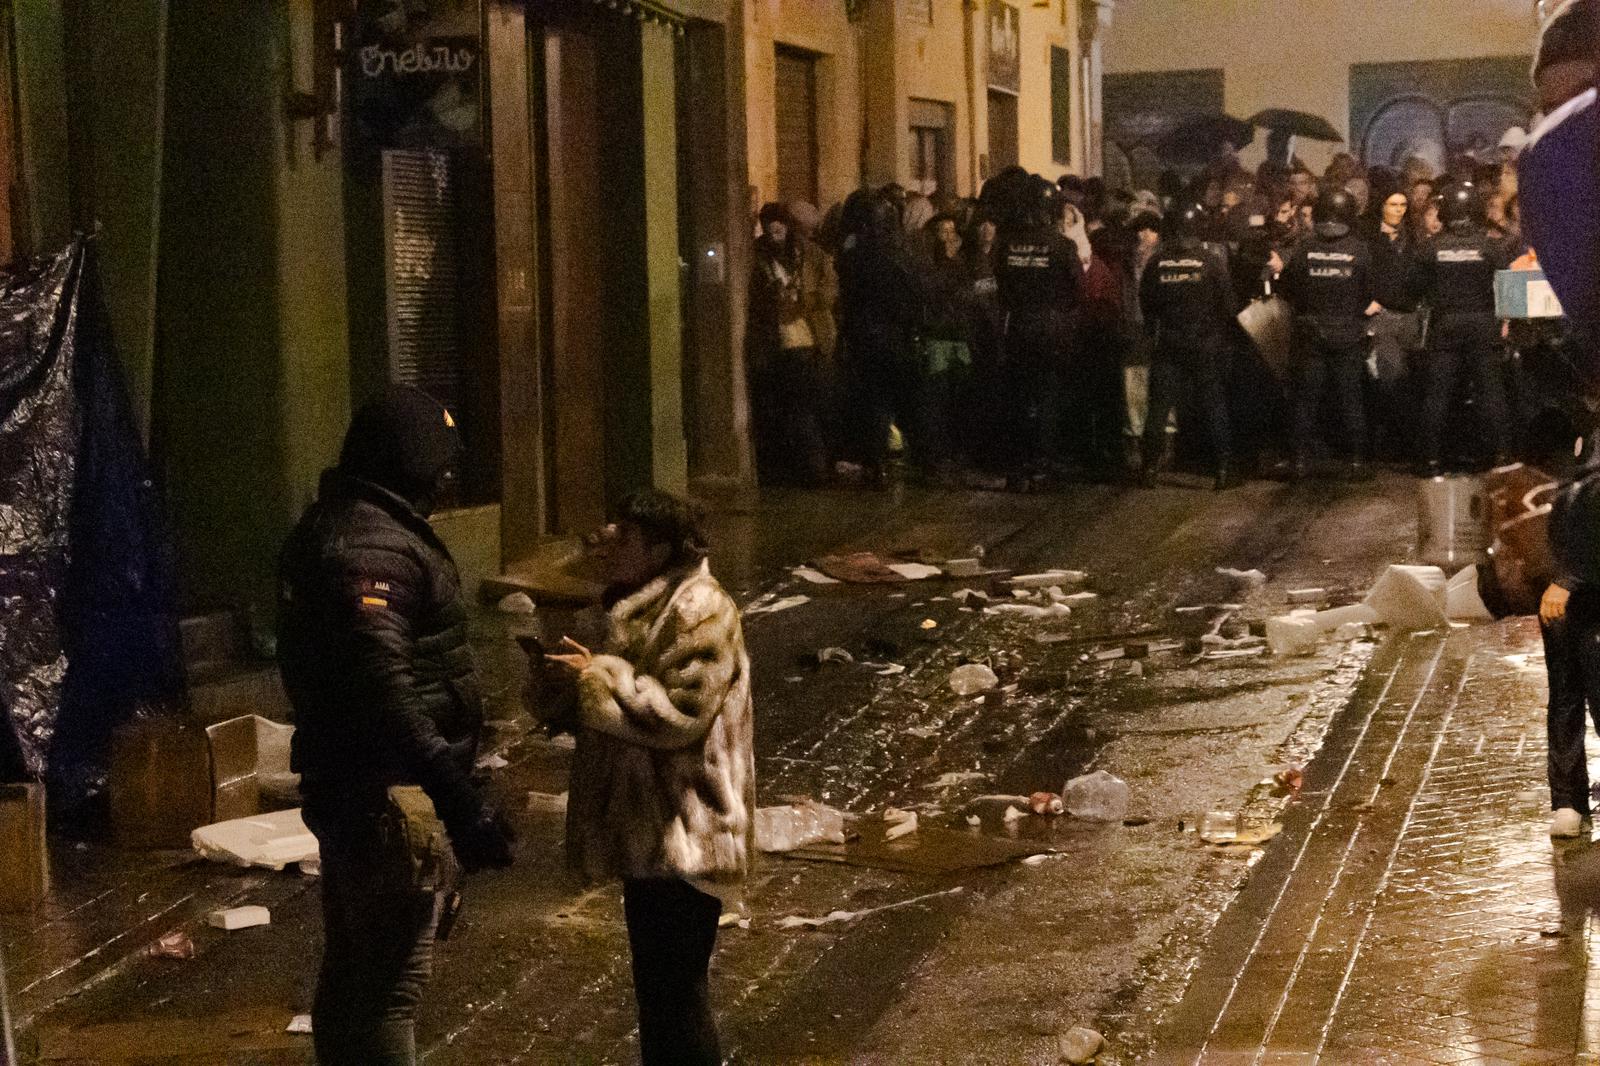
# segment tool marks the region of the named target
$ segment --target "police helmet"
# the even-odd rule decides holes
[[[1313,206],[1312,218],[1319,234],[1340,237],[1347,235],[1357,219],[1357,208],[1355,198],[1344,189],[1335,189],[1320,196]]]
[[[1469,182],[1458,182],[1446,186],[1439,195],[1439,217],[1442,224],[1454,230],[1469,228],[1482,224],[1484,217],[1484,204],[1475,187]]]

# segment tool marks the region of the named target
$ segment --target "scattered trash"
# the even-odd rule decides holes
[[[1272,654],[1280,656],[1306,655],[1315,651],[1323,636],[1323,631],[1312,613],[1284,615],[1268,619],[1266,623],[1266,638]]]
[[[939,567],[927,564],[913,562],[889,563],[887,568],[909,581],[920,581],[942,576],[944,572]]]
[[[500,753],[491,753],[479,758],[475,764],[476,768],[482,770],[497,770],[504,769],[511,764]]]
[[[982,559],[976,558],[947,559],[944,568],[945,573],[952,577],[961,578],[979,577],[983,569]]]
[[[1259,569],[1242,570],[1225,567],[1217,567],[1215,573],[1250,588],[1259,588],[1267,583],[1267,576]]]
[[[991,600],[990,595],[983,590],[964,588],[951,593],[951,598],[964,604],[974,599],[987,603]]]
[[[1380,621],[1378,612],[1366,604],[1354,604],[1316,612],[1312,617],[1316,620],[1320,628],[1326,633],[1335,632],[1347,625],[1374,625]]]
[[[745,609],[743,613],[747,616],[751,616],[776,613],[788,610],[810,602],[810,597],[802,594],[798,594],[778,599],[770,599],[763,597]]]
[[[1304,779],[1303,771],[1298,767],[1290,767],[1275,774],[1273,780],[1277,787],[1287,792],[1297,792],[1302,788]]]
[[[884,833],[884,841],[893,841],[918,831],[918,815],[914,812],[896,812],[905,816],[889,823]]]
[[[241,866],[255,866],[281,871],[285,866],[319,857],[318,839],[305,827],[299,808],[217,823],[195,829],[191,835],[192,846],[206,859]]]
[[[1241,826],[1235,838],[1234,843],[1240,845],[1256,845],[1263,844],[1274,838],[1282,832],[1283,826],[1277,822],[1258,825],[1248,826]]]
[[[992,669],[985,664],[969,663],[955,668],[949,676],[948,682],[951,689],[959,696],[966,697],[989,691],[997,687],[999,683],[999,679]]]
[[[815,561],[815,569],[834,580],[856,584],[895,584],[907,582],[908,578],[894,569],[891,563],[873,552],[861,552],[842,556],[826,556]]]
[[[1446,614],[1449,620],[1467,622],[1484,622],[1493,621],[1493,616],[1481,598],[1478,587],[1479,567],[1471,564],[1448,580],[1445,593]]]
[[[802,579],[811,584],[820,585],[834,585],[842,583],[837,579],[829,576],[813,568],[803,566],[795,568],[791,571],[793,575]]]
[[[920,623],[920,628],[925,631],[932,630],[938,628],[939,623],[935,619],[927,618]]]
[[[309,1035],[313,1033],[313,1023],[311,1014],[298,1014],[293,1017],[284,1031],[287,1033]]]
[[[915,818],[915,812],[908,810],[892,807],[886,807],[883,813],[882,819],[888,825],[896,825]]]
[[[1087,581],[1088,575],[1082,571],[1057,569],[1037,573],[1013,576],[1009,582],[1013,588],[1036,588],[1041,589],[1053,586],[1079,585]]]
[[[735,910],[726,911],[719,917],[718,928],[723,929],[736,927],[745,930],[751,929],[751,919]]]
[[[1051,852],[1037,854],[1024,857],[1021,861],[1023,865],[1034,867],[1042,865],[1054,859],[1062,857],[1060,853]]]
[[[814,844],[825,843],[843,844],[846,840],[844,812],[808,800],[804,803],[762,808],[755,813],[755,839],[758,850],[767,853],[788,853]]]
[[[989,775],[978,771],[954,771],[943,774],[932,783],[931,787],[937,789],[949,788],[976,781],[988,780]]]
[[[1207,843],[1216,844],[1226,844],[1235,842],[1239,831],[1239,819],[1236,812],[1224,811],[1211,811],[1203,815],[1199,827],[1200,838]]]
[[[1364,602],[1376,612],[1380,620],[1398,630],[1417,631],[1443,626],[1447,622],[1443,599],[1448,584],[1441,568],[1429,566],[1391,565],[1374,585]]]
[[[931,726],[918,726],[905,729],[906,734],[916,738],[926,740],[938,735],[940,731],[937,727]]]
[[[854,656],[844,648],[835,646],[822,649],[816,654],[819,664],[833,663],[852,664],[856,661]]]
[[[1126,816],[1130,800],[1130,791],[1127,783],[1102,769],[1089,774],[1080,776],[1067,782],[1062,791],[1065,809],[1075,817],[1091,820],[1119,822]]]
[[[903,664],[895,663],[866,663],[865,665],[871,667],[878,676],[895,676],[906,672],[906,668]]]
[[[982,822],[981,816],[974,814],[966,816],[965,820],[968,825],[972,827],[977,827],[981,826]]]
[[[151,947],[150,954],[154,956],[182,960],[192,960],[195,956],[195,947],[191,937],[181,930],[170,932],[158,939]]]
[[[564,791],[558,794],[554,794],[538,791],[530,791],[528,795],[527,808],[529,812],[556,814],[565,814],[568,804],[568,793]]]
[[[1205,661],[1232,660],[1259,657],[1268,653],[1270,649],[1266,644],[1232,648],[1214,648],[1203,653],[1200,658]]]
[[[227,931],[233,931],[267,925],[271,923],[271,917],[268,908],[256,904],[232,908],[220,909],[209,913],[207,921],[209,926]]]
[[[821,918],[808,918],[800,916],[788,916],[778,922],[779,929],[818,928],[832,924],[851,922],[861,918],[923,903],[934,899],[961,894],[965,890],[959,886],[951,889],[929,893],[908,899],[857,912],[853,911],[836,910]]]
[[[1022,603],[1002,603],[991,605],[985,609],[987,613],[1008,615],[1033,620],[1057,619],[1069,617],[1071,613],[1070,607],[1063,603],[1052,603],[1047,606]]]
[[[1061,797],[1053,793],[1045,791],[1040,791],[1032,794],[1029,798],[1030,808],[1035,815],[1059,815],[1064,813],[1064,804]]]
[[[537,607],[532,598],[525,592],[518,592],[509,593],[497,602],[497,609],[500,613],[516,615],[532,615],[537,613]]]
[[[1311,588],[1292,589],[1287,592],[1287,602],[1293,605],[1301,605],[1322,602],[1328,598],[1328,590],[1321,587],[1309,587]]]
[[[1004,814],[1003,819],[1004,823],[1010,823],[1022,820],[1028,816],[1022,810],[1014,806],[1008,806]]]
[[[1064,595],[1057,602],[1063,603],[1069,606],[1080,605],[1099,598],[1099,594],[1094,592],[1086,591],[1081,591]]]
[[[1078,1066],[1094,1062],[1104,1045],[1104,1037],[1097,1031],[1084,1027],[1075,1027],[1059,1035],[1058,1046],[1061,1062]]]
[[[1127,648],[1120,646],[1112,648],[1102,649],[1093,653],[1092,658],[1096,661],[1103,662],[1116,660],[1125,658],[1127,654]]]

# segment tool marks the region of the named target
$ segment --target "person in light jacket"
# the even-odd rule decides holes
[[[716,1066],[722,1059],[708,992],[708,972],[723,904],[739,899],[753,848],[754,777],[751,678],[738,607],[710,573],[706,544],[694,504],[650,489],[627,499],[595,550],[608,577],[609,632],[603,652],[595,655],[569,636],[551,660],[576,672],[578,735],[572,770],[567,823],[568,863],[589,880],[622,879],[644,1065]]]

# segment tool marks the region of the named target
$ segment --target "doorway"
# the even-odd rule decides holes
[[[988,130],[990,174],[994,174],[1019,162],[1019,125],[1017,97],[1011,93],[991,88],[988,92]]]
[[[914,190],[932,199],[941,192],[953,197],[956,193],[954,159],[951,148],[954,106],[942,102],[914,99],[910,102],[911,177]]]

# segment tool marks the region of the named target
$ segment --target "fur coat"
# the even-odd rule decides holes
[[[591,879],[674,876],[732,886],[746,878],[753,844],[754,779],[751,681],[739,610],[703,562],[660,576],[611,607],[606,647],[578,679],[580,729],[572,769],[567,822],[568,859],[578,872]]]

